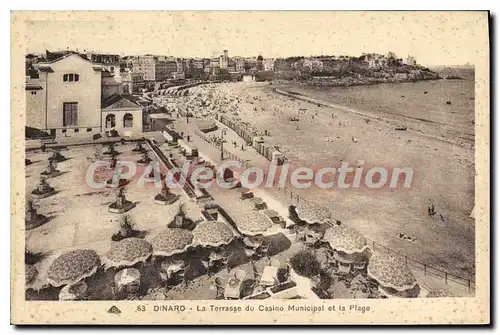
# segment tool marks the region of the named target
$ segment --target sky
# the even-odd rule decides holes
[[[95,52],[129,55],[149,54],[182,57],[212,57],[220,55],[223,49],[229,50],[229,56],[255,57],[260,54],[267,58],[319,55],[323,54],[359,56],[363,53],[385,53],[392,51],[402,58],[412,54],[421,65],[446,65],[473,64],[477,53],[488,45],[487,18],[486,13],[472,12],[338,12],[315,11],[257,12],[108,12],[92,13],[86,12],[36,13],[26,25],[27,52],[40,52],[66,49],[91,50]]]

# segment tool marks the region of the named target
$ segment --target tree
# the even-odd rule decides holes
[[[125,214],[120,217],[120,234],[124,237],[125,237],[129,236],[134,229],[135,224],[134,220],[131,215],[127,214]]]
[[[320,274],[321,270],[321,267],[315,255],[307,251],[300,251],[290,258],[290,264],[295,271],[300,275],[308,278],[312,278]]]

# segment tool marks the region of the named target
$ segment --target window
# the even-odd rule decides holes
[[[77,74],[70,73],[68,74],[64,74],[63,77],[63,82],[78,82],[79,80],[79,75]]]
[[[108,114],[106,117],[106,128],[114,128],[115,126],[115,115],[113,114]]]
[[[133,127],[133,115],[129,113],[128,113],[124,115],[123,123],[123,127],[125,128],[129,128]]]
[[[87,128],[86,130],[87,132],[91,132],[92,130],[92,128]]]
[[[114,73],[112,72],[114,72],[114,67],[112,67],[114,66],[110,67],[110,72]]]
[[[77,103],[75,102],[66,102],[68,103],[63,103],[63,126],[76,126],[77,124]]]
[[[78,133],[79,131],[78,127],[77,129],[76,127],[74,130],[75,133]]]

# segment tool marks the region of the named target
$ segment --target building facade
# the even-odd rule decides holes
[[[86,54],[86,58],[92,62],[101,65],[102,68],[106,70],[112,75],[113,75],[116,81],[119,82],[121,81],[120,68],[120,63],[121,59],[119,55],[115,54],[105,54],[89,53]]]
[[[135,98],[131,95],[125,94],[115,94],[103,101],[101,108],[101,113],[103,129],[104,132],[108,132],[112,130],[116,131],[121,136],[131,136],[142,132],[142,128],[143,122],[142,118],[143,112],[143,108],[137,103]]]
[[[133,72],[138,73],[142,73],[143,75],[144,81],[155,81],[155,57],[151,55],[144,56],[136,56],[132,58],[132,66]]]
[[[26,126],[33,127],[45,131],[54,136],[73,136],[83,133],[101,131],[101,118],[100,114],[101,98],[101,67],[76,53],[68,53],[53,61],[45,63],[39,63],[37,67],[39,78],[33,80],[29,79],[26,85]]]
[[[245,59],[240,57],[234,57],[233,60],[235,64],[235,71],[239,73],[244,73],[245,71]]]
[[[377,54],[366,54],[365,57],[365,61],[370,69],[371,68],[377,69],[380,68],[384,68],[388,66],[388,60],[386,56],[385,55]]]
[[[264,71],[275,71],[275,59],[264,59],[263,61],[263,65]]]
[[[226,69],[228,66],[229,57],[228,54],[228,50],[223,50],[223,56],[222,54],[219,58],[219,67],[222,69]]]
[[[141,90],[146,87],[146,84],[144,80],[144,75],[141,73],[136,73],[129,70],[128,70],[121,73],[122,79],[122,81],[127,89],[122,92],[132,94],[136,93],[140,93]]]

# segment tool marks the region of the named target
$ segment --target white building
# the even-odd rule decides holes
[[[264,59],[263,62],[264,71],[274,71],[275,69],[275,59]]]
[[[69,52],[52,61],[37,64],[37,69],[39,73],[39,78],[35,79],[28,78],[26,85],[26,126],[36,128],[47,132],[54,136],[75,136],[82,134],[101,131],[101,91],[102,67],[76,53]]]

